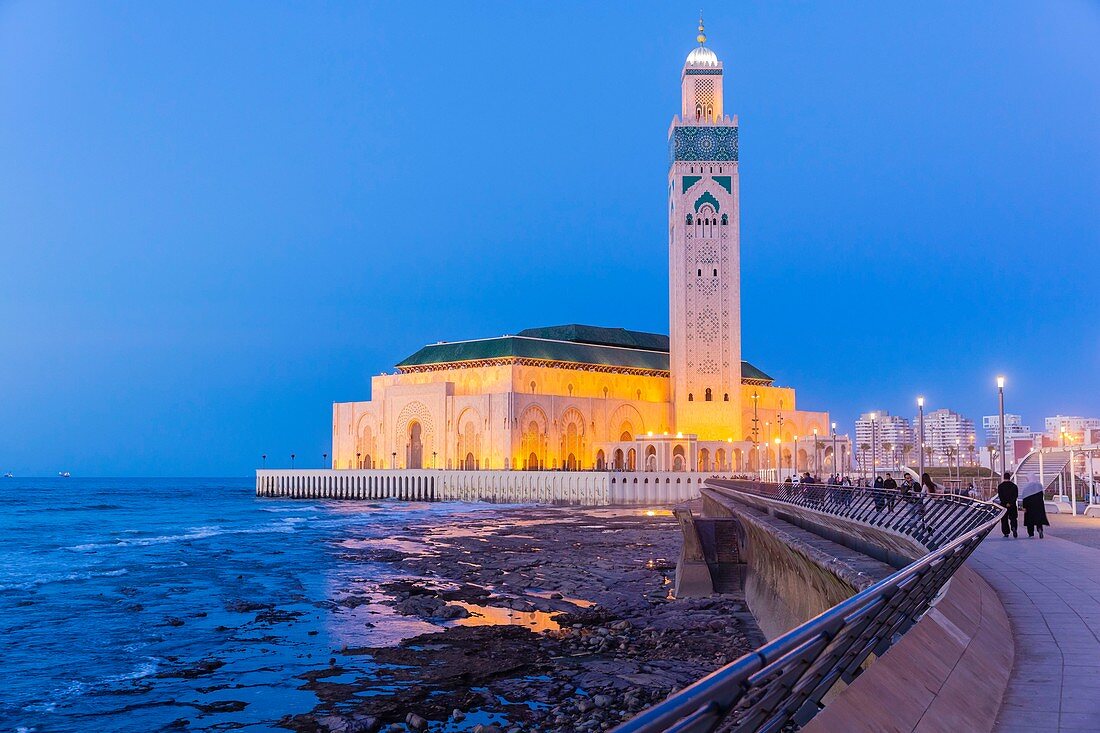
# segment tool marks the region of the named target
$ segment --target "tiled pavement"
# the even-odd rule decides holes
[[[972,556],[970,563],[994,589],[1005,607],[1014,632],[1015,658],[1009,683],[994,731],[1100,731],[1100,550],[1053,536],[1049,530],[1044,540],[1027,538],[1022,524],[1019,539],[1004,539],[996,528]]]

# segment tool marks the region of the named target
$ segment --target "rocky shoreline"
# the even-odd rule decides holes
[[[350,588],[333,601],[338,609],[378,603],[378,590],[397,613],[431,622],[442,630],[410,637],[394,646],[336,649],[327,668],[302,675],[302,688],[312,691],[322,702],[311,712],[283,718],[278,725],[297,732],[370,733],[377,731],[603,731],[764,642],[742,598],[728,595],[704,599],[674,599],[669,592],[681,535],[670,513],[632,510],[516,507],[464,518],[460,526],[436,523],[410,524],[383,545],[356,550],[363,561],[387,563],[398,578],[369,591]],[[344,665],[365,655],[373,662],[372,675],[351,674]]]

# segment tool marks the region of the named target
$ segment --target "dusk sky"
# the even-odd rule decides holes
[[[0,470],[23,475],[247,475],[267,452],[269,466],[319,466],[330,445],[331,402],[369,398],[369,380],[426,343],[513,333],[527,327],[573,322],[667,332],[667,129],[679,103],[679,70],[694,44],[699,3],[65,3],[0,1]],[[1100,2],[801,3],[739,2],[704,6],[709,44],[725,64],[726,111],[740,116],[743,357],[798,391],[799,408],[830,410],[845,432],[860,412],[877,408],[911,417],[917,393],[976,419],[996,411],[995,375],[1007,374],[1008,407],[1036,427],[1055,412],[1100,416]]]

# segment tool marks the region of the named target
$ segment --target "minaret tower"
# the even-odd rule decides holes
[[[738,148],[737,119],[723,115],[723,68],[715,53],[706,47],[703,22],[700,16],[698,44],[687,57],[682,73],[682,107],[669,129],[669,167],[670,363],[672,394],[673,424],[676,431],[697,434],[700,440],[744,440],[741,419],[741,357]]]

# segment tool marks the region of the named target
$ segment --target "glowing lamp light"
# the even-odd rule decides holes
[[[918,408],[919,407],[923,407],[925,402],[925,398],[922,396],[918,396],[917,401]]]
[[[776,437],[774,440],[775,444],[777,445],[781,444],[779,443],[781,442],[779,437]]]
[[[683,437],[683,433],[681,432],[677,432],[676,436],[677,438],[681,438]]]
[[[653,431],[648,431],[647,434],[650,438],[651,437],[654,435]]]
[[[647,510],[644,514],[648,517],[655,517],[657,513],[653,510]]]
[[[732,443],[732,437],[728,438],[727,437],[727,442],[730,443]]]
[[[1003,389],[1005,385],[1005,377],[1003,376],[998,376],[996,382],[997,380],[997,385],[999,389]]]

